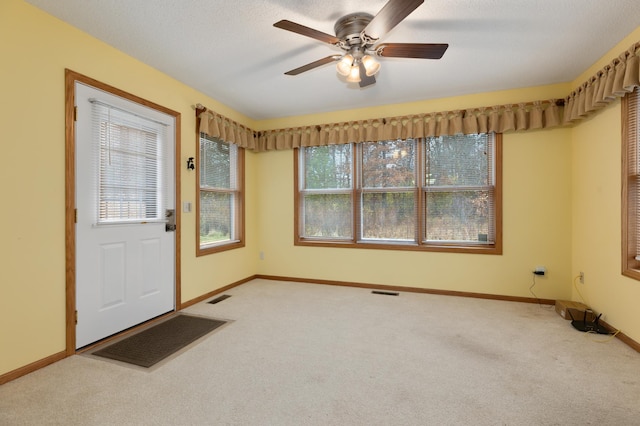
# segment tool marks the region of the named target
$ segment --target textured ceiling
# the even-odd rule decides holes
[[[332,64],[295,76],[285,76],[284,72],[341,51],[313,39],[272,27],[274,23],[284,18],[332,35],[335,20],[348,13],[365,12],[375,15],[387,0],[216,0],[26,0],[31,4],[47,12],[242,113],[255,120],[396,103],[572,81],[639,25],[640,0],[427,0],[386,36],[381,42],[448,43],[449,48],[441,60],[381,58],[382,67],[376,84],[363,89],[340,80]]]

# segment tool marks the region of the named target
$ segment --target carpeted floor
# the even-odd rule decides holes
[[[640,423],[640,355],[616,339],[601,343],[606,337],[578,333],[549,306],[401,292],[398,296],[376,295],[365,289],[257,280],[225,292],[234,296],[217,304],[200,303],[185,310],[193,315],[234,320],[233,326],[224,327],[153,371],[136,370],[84,356],[71,357],[0,387],[0,424],[131,425],[633,425]]]

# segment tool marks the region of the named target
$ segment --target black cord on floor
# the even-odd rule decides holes
[[[554,308],[554,306],[552,305],[543,305],[538,297],[534,292],[533,289],[536,284],[536,274],[532,272],[532,283],[530,287],[529,288],[530,293],[534,296],[538,303],[541,308]]]

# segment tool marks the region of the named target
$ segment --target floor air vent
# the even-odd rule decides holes
[[[399,294],[398,292],[384,291],[377,291],[375,290],[371,292],[374,294],[383,295],[394,296],[398,296]]]
[[[215,304],[227,299],[231,297],[231,295],[222,295],[208,302],[210,304]]]

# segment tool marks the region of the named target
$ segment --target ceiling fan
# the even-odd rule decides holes
[[[448,48],[448,44],[406,43],[386,43],[375,45],[378,41],[382,37],[414,11],[425,0],[389,0],[381,10],[374,16],[367,13],[354,13],[346,15],[337,20],[334,27],[335,36],[286,20],[282,20],[274,24],[275,27],[303,35],[336,46],[347,53],[331,55],[289,71],[284,74],[289,75],[296,75],[332,62],[338,62],[336,66],[338,73],[346,77],[347,82],[358,82],[361,88],[376,83],[375,74],[380,70],[380,65],[373,56],[384,57],[431,59],[440,59]]]

